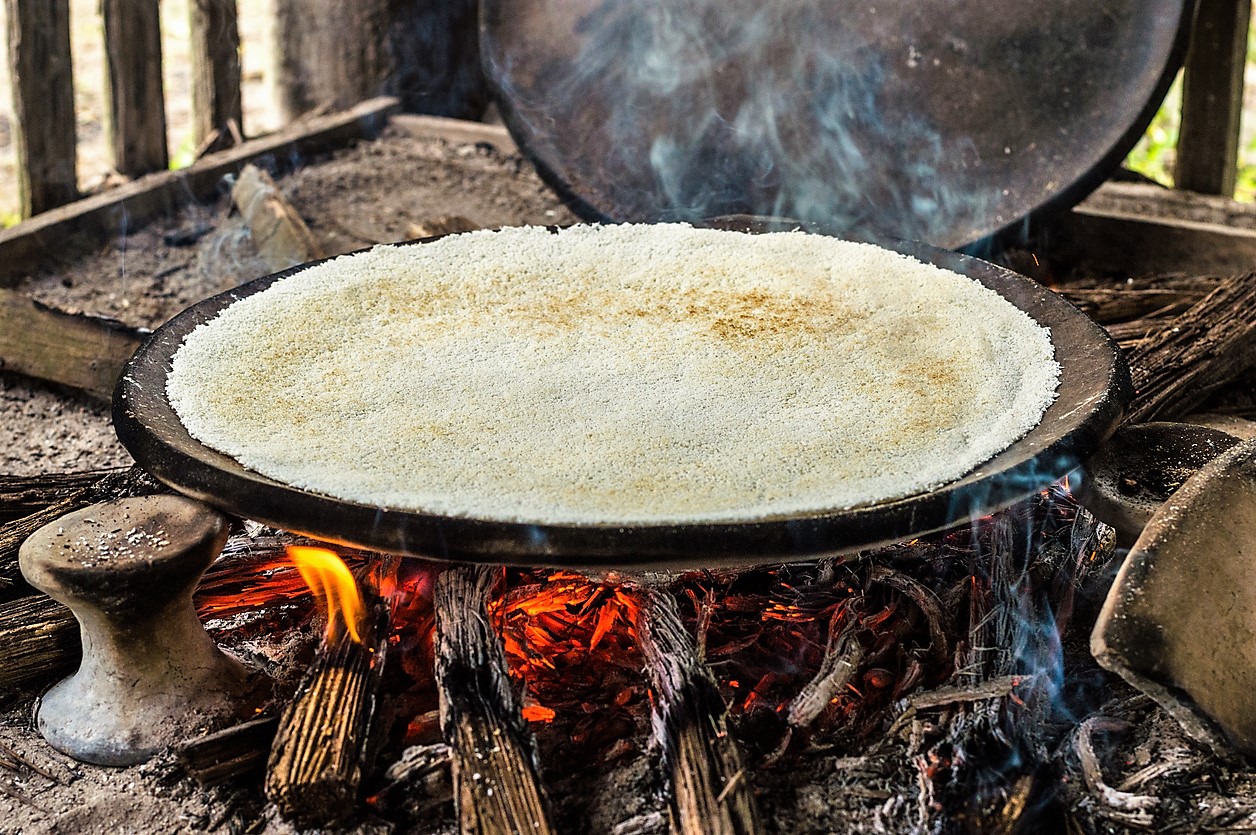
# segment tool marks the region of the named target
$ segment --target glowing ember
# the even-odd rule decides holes
[[[291,562],[276,555],[262,558],[238,558],[222,569],[211,568],[195,592],[195,604],[199,615],[204,619],[222,619],[245,613],[253,613],[273,607],[298,604],[310,601],[310,589],[302,580],[296,568]]]
[[[549,725],[565,744],[602,746],[609,741],[621,740],[632,734],[645,697],[645,685],[640,673],[642,661],[636,647],[637,604],[630,591],[565,571],[515,574],[513,587],[489,606],[505,646],[511,677],[526,689],[528,702],[522,712],[528,722]]]
[[[326,640],[331,641],[337,639],[341,623],[355,642],[361,643],[361,621],[364,614],[364,609],[357,585],[347,565],[331,550],[307,546],[287,546],[287,553],[314,594],[327,608],[327,625]]]

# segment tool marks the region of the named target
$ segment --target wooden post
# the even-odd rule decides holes
[[[6,0],[7,31],[15,126],[18,185],[21,217],[25,218],[77,199],[75,116],[69,30],[69,0]]]
[[[1235,186],[1247,38],[1251,11],[1250,0],[1200,0],[1185,69],[1181,128],[1177,149],[1175,179],[1177,187],[1196,192],[1232,196]]]
[[[235,0],[194,0],[190,4],[190,36],[194,143],[199,145],[217,131],[217,137],[205,145],[208,152],[232,145],[232,133],[227,124],[233,120],[238,131],[242,131],[240,39],[237,21],[237,5]]]
[[[132,177],[166,168],[168,164],[166,124],[162,86],[162,64],[158,0],[102,0],[108,82],[106,88],[110,139],[114,166],[118,172]]]
[[[323,0],[276,0],[274,7],[275,20],[272,50],[275,66],[276,100],[285,121],[290,121],[316,109],[344,109],[382,92],[393,66],[388,47],[389,3],[385,0],[359,0],[353,3],[330,3]]]

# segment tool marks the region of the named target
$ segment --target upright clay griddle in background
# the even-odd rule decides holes
[[[1077,202],[1112,173],[1147,127],[1182,60],[1193,0],[791,0],[782,3],[757,0],[481,0],[481,48],[486,72],[508,129],[542,175],[585,220],[652,222],[744,213],[796,218],[838,229],[958,248],[1013,226],[1032,213]]]

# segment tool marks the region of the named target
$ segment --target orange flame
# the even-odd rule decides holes
[[[326,637],[329,642],[337,637],[338,625],[343,623],[353,641],[362,644],[361,625],[364,609],[357,585],[347,565],[332,551],[321,548],[305,546],[288,546],[286,550],[304,580],[318,599],[324,602],[327,608],[327,628]]]

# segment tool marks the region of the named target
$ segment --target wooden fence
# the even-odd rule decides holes
[[[14,126],[21,216],[28,217],[77,199],[75,117],[71,61],[69,0],[5,0],[15,122]],[[131,178],[168,167],[165,105],[162,86],[159,0],[102,0],[106,71],[107,126],[114,169]],[[239,138],[241,119],[239,40],[235,0],[191,0],[190,9],[192,92],[195,139],[205,151]]]
[[[75,120],[70,52],[69,0],[3,0],[7,5],[21,215],[26,218],[77,198],[75,170]],[[1232,196],[1235,185],[1250,0],[1200,0],[1185,73],[1181,130],[1177,153],[1176,181],[1180,188],[1215,195]],[[102,0],[107,70],[107,122],[114,168],[131,177],[166,168],[168,160],[161,68],[159,0]],[[203,153],[240,139],[241,109],[239,47],[236,0],[190,0],[194,138]],[[341,11],[351,21],[356,15]]]

